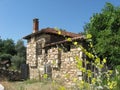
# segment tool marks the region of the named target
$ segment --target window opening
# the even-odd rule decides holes
[[[36,47],[37,55],[41,55],[42,53],[42,43],[37,43]]]

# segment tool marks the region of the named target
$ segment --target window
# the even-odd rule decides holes
[[[42,43],[37,42],[37,43],[36,47],[37,55],[41,55],[42,53]]]
[[[42,48],[43,48],[45,44],[45,40],[46,39],[42,38],[41,39],[37,41],[36,46],[36,54],[38,55],[42,55]]]
[[[52,69],[50,64],[45,64],[44,67],[44,74],[47,74],[49,79],[50,78],[52,77]]]
[[[67,45],[66,47],[68,52],[69,51],[70,51],[71,48],[70,45]]]
[[[70,45],[65,45],[63,48],[64,52],[66,52],[70,51],[71,48]]]

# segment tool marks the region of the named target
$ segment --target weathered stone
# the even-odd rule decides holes
[[[49,36],[42,35],[44,36],[38,36],[35,38],[31,38],[31,41],[30,39],[27,45],[27,59],[26,63],[29,64],[29,69],[30,79],[38,79],[42,78],[42,77],[45,72],[45,66],[46,64],[50,64],[52,69],[52,78],[55,79],[65,80],[64,84],[65,83],[67,82],[69,84],[73,82],[73,78],[80,78],[78,79],[82,80],[82,72],[78,71],[78,69],[76,67],[76,62],[75,57],[78,56],[81,60],[82,58],[82,52],[80,48],[72,48],[70,51],[64,52],[64,50],[58,50],[58,47],[52,47],[47,49],[47,51],[46,53],[44,48],[43,48],[45,43],[48,43],[50,39],[48,40],[47,41],[47,37],[51,37],[48,35]],[[41,46],[42,52],[43,53],[37,53],[40,48],[38,50],[37,45],[36,43],[38,42],[42,43],[42,48]],[[44,40],[45,37],[45,42]],[[69,74],[68,76],[66,75]]]

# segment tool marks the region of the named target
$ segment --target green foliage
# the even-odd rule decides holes
[[[25,63],[25,58],[23,57],[21,57],[17,55],[14,56],[13,55],[11,61],[12,59],[12,67],[13,65],[14,69],[18,69],[19,71],[21,64]]]
[[[6,59],[10,60],[12,57],[12,56],[16,54],[15,45],[13,40],[12,39],[8,39],[4,40],[0,39],[0,60],[6,60]]]
[[[91,52],[87,51],[84,47],[78,44],[77,46],[79,46],[84,54],[90,59],[86,59],[86,61],[80,60],[78,56],[75,57],[77,58],[75,58],[77,62],[77,68],[85,75],[86,75],[87,80],[83,79],[84,80],[79,80],[75,79],[74,82],[76,82],[77,87],[81,90],[97,90],[95,89],[99,90],[103,89],[108,90],[117,90],[118,87],[119,89],[119,82],[120,78],[118,77],[120,76],[119,74],[118,76],[119,72],[118,69],[119,71],[119,67],[116,67],[117,72],[118,72],[118,74],[116,73],[115,72],[114,74],[115,70],[109,70],[106,65],[106,60],[107,62],[106,58],[100,59],[95,53],[95,51],[93,47],[95,47],[92,44],[92,41],[88,40],[86,41],[89,41],[88,45],[91,50]],[[88,64],[92,66],[93,68],[94,66],[94,70],[89,68],[88,70],[87,67]],[[86,36],[90,36],[86,39],[91,39],[92,37],[93,36],[89,34]],[[86,63],[86,66],[81,65],[84,63]],[[92,45],[92,47],[90,46]],[[94,54],[93,52],[94,50]]]
[[[26,57],[26,47],[24,46],[24,42],[21,40],[17,40],[19,41],[15,44],[13,40],[11,39],[2,40],[0,37],[0,60],[6,60],[7,59],[11,60],[12,64],[12,68],[16,69],[20,69],[20,65],[24,63],[25,63]]]
[[[21,65],[22,64],[26,63],[26,46],[25,48],[24,44],[22,40],[18,40],[16,46],[15,44],[15,49],[17,52],[17,54],[11,57],[13,58],[11,59],[13,67],[14,67],[19,70]]]
[[[115,90],[119,90],[120,88],[120,65],[118,65],[117,67],[116,65],[115,72],[113,72],[117,74],[114,76],[114,80],[118,81],[117,82],[117,86]]]
[[[1,54],[0,56],[0,60],[10,60],[12,56],[9,54]]]
[[[119,65],[120,63],[120,58],[119,60],[120,52],[120,46],[119,48],[120,44],[120,14],[119,16],[120,11],[120,7],[116,7],[114,6],[110,3],[106,3],[105,7],[102,9],[101,13],[97,13],[92,16],[89,23],[87,25],[86,23],[85,30],[86,34],[90,34],[92,35],[92,39],[93,43],[92,41],[95,51],[96,49],[96,53],[102,60],[105,56],[106,57],[108,61],[107,60],[108,65],[112,67],[112,66]]]
[[[14,41],[11,39],[4,40],[0,39],[0,55],[5,54],[15,55],[16,53]]]
[[[3,42],[1,38],[0,39],[0,55],[2,53],[3,49]]]
[[[81,45],[77,42],[76,41],[72,41],[71,38],[67,38],[66,40],[72,42],[75,47],[77,47],[81,48],[82,52],[89,58],[86,58],[86,60],[81,60],[78,55],[77,57],[76,55],[75,59],[77,63],[77,68],[81,71],[83,75],[83,79],[81,80],[76,79],[78,78],[73,78],[73,82],[74,82],[76,86],[72,87],[74,88],[74,90],[78,89],[76,90],[104,90],[102,89],[109,90],[116,90],[117,87],[118,89],[118,86],[119,82],[118,84],[119,79],[116,73],[112,73],[115,71],[113,70],[109,70],[106,65],[107,61],[107,58],[106,57],[100,58],[96,53],[96,51],[94,47],[93,42],[91,38],[93,38],[93,37],[90,33],[86,34],[86,41],[88,42],[88,46],[89,50],[86,49]],[[64,89],[62,90],[66,90],[68,89],[63,86],[60,86],[59,88],[60,90]],[[68,74],[66,75],[64,76],[69,79],[70,78]],[[92,67],[93,68],[89,68],[87,67],[88,65]],[[60,31],[58,31],[58,33],[59,34],[61,34]],[[116,75],[116,77],[113,76]]]
[[[26,47],[24,46],[24,42],[22,40],[18,40],[16,45],[15,46],[15,50],[17,51],[17,55],[21,57],[24,57],[25,59],[26,55]]]

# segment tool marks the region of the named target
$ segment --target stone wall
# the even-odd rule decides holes
[[[29,66],[29,75],[30,73],[29,78],[32,79],[38,77],[37,72],[37,66],[36,53],[36,46],[35,37],[34,37],[30,39],[27,44],[27,61],[26,62]]]
[[[30,66],[36,66],[37,62],[36,61],[36,44],[34,36],[33,38],[31,38],[27,45],[27,62],[29,65]]]
[[[79,78],[77,79],[82,80],[82,72],[79,71],[76,66],[76,62],[75,58],[77,55],[80,59],[82,56],[82,52],[80,48],[71,49],[70,51],[66,52],[62,51],[64,50],[60,50],[57,48],[51,48],[50,50],[49,48],[48,54],[48,58],[47,56],[48,62],[49,63],[51,63],[52,69],[52,77],[53,79],[64,80],[64,82],[67,82],[65,83],[70,84],[73,80],[75,78]]]
[[[36,42],[35,38],[30,38],[32,39],[28,42],[27,49],[27,64],[29,64],[29,73],[30,79],[39,79],[41,80],[43,76],[43,75],[46,71],[45,70],[45,65],[50,65],[52,69],[51,71],[52,77],[50,78],[54,79],[59,80],[57,79],[61,80],[65,80],[63,81],[68,83],[66,84],[70,84],[73,80],[73,78],[78,78],[80,81],[82,78],[82,72],[79,71],[76,66],[76,62],[75,57],[78,56],[81,60],[82,58],[82,52],[80,48],[71,48],[70,51],[65,52],[65,51],[56,47],[52,47],[48,49],[47,54],[44,49],[42,49],[42,53],[41,55],[37,55],[36,50],[37,50],[36,47],[37,40]]]

